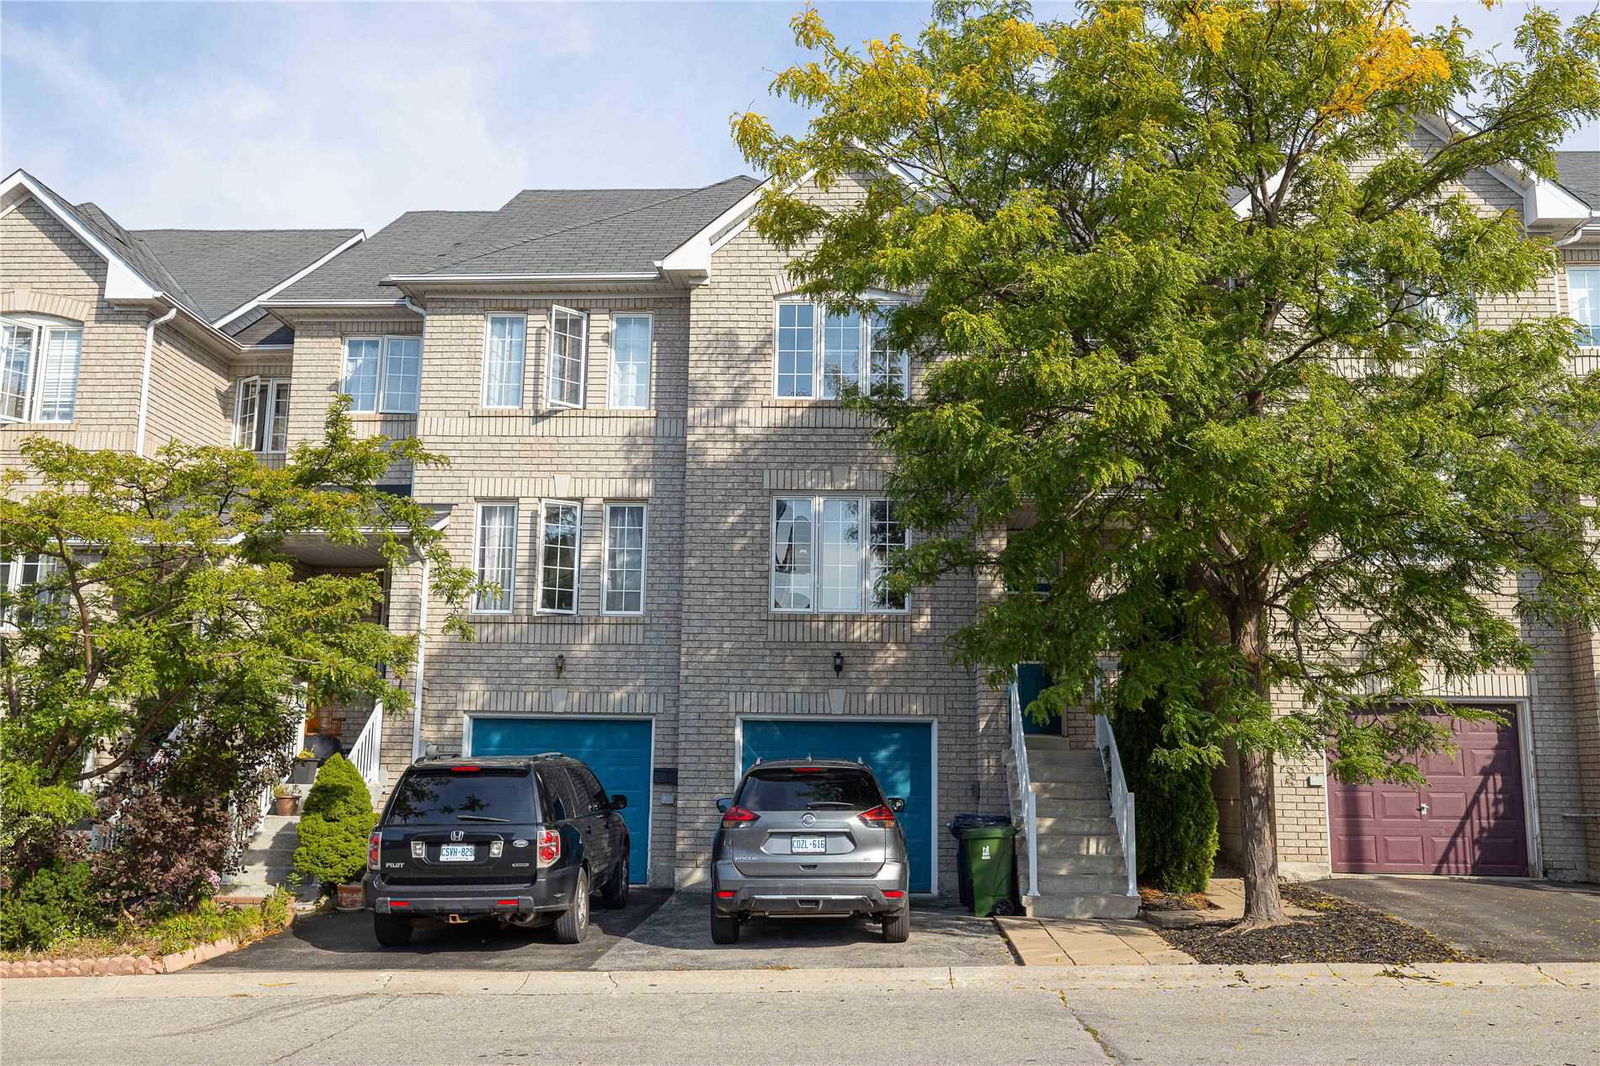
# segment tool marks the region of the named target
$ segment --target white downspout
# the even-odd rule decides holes
[[[412,717],[413,732],[412,755],[413,760],[420,758],[423,752],[422,727],[425,673],[425,652],[428,623],[428,602],[430,594],[430,560],[424,555],[422,561],[418,629],[418,640],[414,670],[413,712]]]
[[[135,456],[144,457],[152,363],[153,339],[156,327],[173,319],[178,313],[178,306],[173,306],[170,311],[161,317],[150,321],[147,326],[144,346],[137,423]]]

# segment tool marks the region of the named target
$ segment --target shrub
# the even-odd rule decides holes
[[[37,869],[0,903],[0,948],[7,950],[46,949],[62,938],[92,934],[104,926],[105,916],[91,882],[91,871],[88,862],[58,862]]]
[[[233,848],[233,824],[226,792],[177,790],[172,759],[164,756],[136,762],[107,788],[101,799],[105,820],[114,827],[108,848],[92,855],[95,882],[107,904],[126,914],[152,914],[187,909],[214,892]]]
[[[1165,713],[1160,699],[1151,699],[1136,707],[1119,709],[1114,725],[1129,789],[1136,794],[1135,811],[1138,871],[1140,879],[1166,892],[1203,892],[1211,876],[1219,843],[1217,805],[1212,791],[1210,767],[1202,763],[1176,764],[1171,750],[1163,747]]]
[[[298,826],[299,844],[293,857],[296,873],[320,882],[325,886],[359,880],[366,865],[367,839],[377,819],[366,784],[355,767],[337,753],[323,764],[306,799]]]

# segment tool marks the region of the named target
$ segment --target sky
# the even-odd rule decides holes
[[[803,0],[707,3],[6,3],[0,4],[0,174],[23,166],[72,202],[95,201],[129,228],[363,227],[371,234],[406,209],[495,209],[523,188],[694,187],[748,171],[727,134],[730,114],[752,109],[768,114],[780,130],[799,131],[805,115],[767,93],[773,74],[803,57],[786,25]],[[928,3],[818,3],[828,25],[845,42],[916,32],[930,13]],[[1507,41],[1527,3],[1511,2],[1487,12],[1479,0],[1416,2],[1412,21],[1427,26],[1460,17],[1482,45]],[[1566,147],[1600,149],[1600,125],[1569,137]],[[1567,16],[1591,9],[1595,1],[1546,3]],[[1039,15],[1070,13],[1069,6],[1040,4]]]

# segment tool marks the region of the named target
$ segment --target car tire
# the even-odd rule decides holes
[[[412,919],[383,914],[375,914],[373,920],[375,938],[382,947],[403,947],[410,943],[414,928]]]
[[[629,863],[626,851],[615,867],[610,878],[606,882],[600,895],[600,906],[609,909],[622,909],[627,906],[630,891],[629,878]]]
[[[911,926],[911,918],[909,908],[897,914],[888,916],[882,919],[882,931],[884,941],[890,943],[903,943],[908,940]]]
[[[713,908],[711,916],[711,935],[713,943],[719,945],[729,945],[738,943],[740,936],[740,922],[737,915],[728,915],[720,913]]]
[[[556,919],[554,925],[556,942],[564,944],[578,944],[585,938],[589,924],[590,894],[590,879],[587,869],[580,869],[574,891],[572,905]]]

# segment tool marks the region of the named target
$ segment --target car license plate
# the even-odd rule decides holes
[[[475,857],[475,845],[440,845],[440,861],[473,861]]]
[[[823,836],[791,836],[791,853],[825,853],[827,849],[827,838]]]

